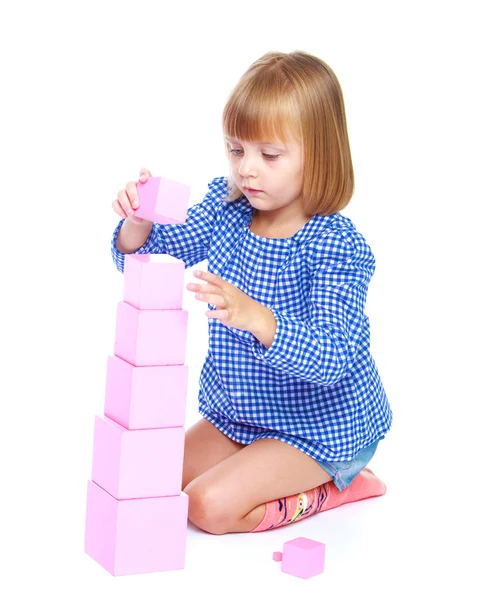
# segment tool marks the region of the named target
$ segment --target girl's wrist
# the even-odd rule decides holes
[[[116,242],[116,246],[119,251],[123,253],[130,253],[134,252],[142,246],[143,246],[150,234],[153,223],[149,221],[145,221],[140,223],[135,223],[126,218],[118,234]]]
[[[249,331],[264,345],[268,348],[272,345],[275,335],[277,327],[277,322],[273,313],[266,307],[258,303],[258,308],[257,310]]]

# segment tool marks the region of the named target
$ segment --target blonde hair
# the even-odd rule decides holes
[[[276,140],[284,142],[292,136],[302,143],[304,162],[302,200],[304,209],[310,216],[314,214],[329,215],[341,210],[349,203],[354,191],[354,177],[342,91],[336,75],[328,65],[318,58],[302,51],[296,51],[289,53],[269,52],[253,63],[243,75],[229,96],[223,111],[222,124],[225,136],[247,141]],[[226,200],[233,201],[243,194],[229,176],[229,193]],[[228,145],[225,141],[227,154],[229,158]]]

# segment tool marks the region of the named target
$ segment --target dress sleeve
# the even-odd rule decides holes
[[[206,259],[213,229],[225,205],[224,199],[227,193],[227,178],[221,177],[212,180],[208,185],[209,190],[202,201],[190,207],[187,212],[186,222],[178,224],[162,224],[154,223],[149,236],[143,245],[132,254],[167,254],[184,261],[186,267],[190,267]],[[124,260],[125,254],[119,251],[116,246],[116,240],[124,220],[123,218],[114,230],[111,245],[112,258],[118,270],[124,273]]]
[[[306,318],[302,319],[269,306],[278,323],[272,345],[268,349],[252,335],[251,348],[256,358],[265,361],[275,368],[306,381],[325,386],[333,385],[345,376],[354,364],[361,338],[369,323],[364,311],[369,282],[375,269],[375,259],[369,247],[360,235],[345,238],[342,232],[333,232],[327,236],[317,253],[316,267],[311,280],[310,295],[306,300],[309,305]]]

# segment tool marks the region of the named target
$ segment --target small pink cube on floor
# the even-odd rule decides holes
[[[138,182],[137,189],[140,204],[139,208],[134,211],[135,216],[162,224],[172,224],[183,223],[186,221],[190,192],[190,187],[184,184],[167,179],[163,177],[151,177],[146,183]]]
[[[128,429],[144,429],[180,427],[185,425],[187,395],[188,385],[188,367],[183,365],[147,366],[136,367],[116,356],[109,356],[107,361],[106,384],[104,410],[106,416]]]
[[[182,492],[178,496],[117,500],[92,481],[88,481],[85,538],[85,552],[113,575],[127,575],[183,569],[185,564],[188,507],[189,497]]]
[[[115,355],[136,366],[150,366],[185,364],[187,333],[188,312],[184,310],[140,310],[121,300],[117,307],[114,350]]]
[[[124,499],[179,495],[181,491],[185,435],[184,427],[135,430],[128,430],[107,417],[101,418],[96,415],[94,431],[92,468],[92,480],[117,499]]]
[[[184,287],[185,263],[177,258],[164,254],[129,254],[125,255],[124,270],[123,301],[139,309],[182,309]]]
[[[282,560],[282,552],[273,552],[273,560],[277,562],[281,562]]]
[[[283,544],[282,571],[295,576],[306,579],[324,572],[325,544],[303,537],[298,537]]]

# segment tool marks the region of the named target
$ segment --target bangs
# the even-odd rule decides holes
[[[265,141],[272,142],[276,141],[285,142],[293,136],[301,142],[300,121],[297,106],[290,94],[279,88],[277,78],[273,81],[265,81],[261,78],[241,88],[236,89],[230,97],[224,109],[223,116],[223,129],[225,136],[246,141]]]

